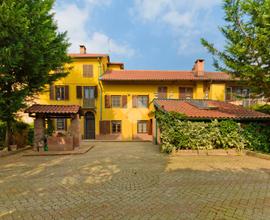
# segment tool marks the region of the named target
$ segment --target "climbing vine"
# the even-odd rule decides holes
[[[221,121],[215,120],[208,122],[188,121],[185,116],[179,113],[171,112],[156,111],[155,114],[157,120],[161,131],[162,151],[169,153],[174,149],[178,150],[183,149],[220,149],[218,148],[225,149],[234,148],[241,150],[245,148],[249,148],[253,150],[257,150],[265,152],[269,152],[270,147],[269,144],[269,127],[258,124],[251,123],[244,125],[241,124],[232,120],[225,120]]]

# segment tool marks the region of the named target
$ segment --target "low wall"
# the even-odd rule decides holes
[[[69,151],[74,149],[73,144],[73,136],[69,136],[59,137],[49,136],[47,140],[48,148],[49,151]]]

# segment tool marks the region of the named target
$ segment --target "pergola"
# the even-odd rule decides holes
[[[50,149],[57,150],[74,150],[74,148],[79,147],[81,139],[80,124],[80,106],[74,105],[45,105],[35,104],[24,111],[29,114],[30,117],[34,117],[34,146],[38,149],[40,145],[44,145],[45,135],[45,123],[46,119],[51,120],[49,119],[60,118],[71,119],[70,131],[71,135],[68,139],[61,137],[61,142],[60,144],[56,137],[48,137],[48,147],[50,151]]]

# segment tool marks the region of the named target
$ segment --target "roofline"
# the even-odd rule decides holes
[[[67,55],[70,56],[72,58],[99,58],[103,57],[101,58],[105,57],[109,58],[109,55],[107,54],[85,54],[75,53],[71,53]]]
[[[102,81],[229,81],[231,82],[236,81],[240,81],[236,79],[199,79],[201,78],[195,79],[178,79],[180,78],[175,79],[171,78],[173,79],[105,79],[101,78],[105,75],[102,75],[99,79]]]
[[[187,117],[183,118],[183,120],[228,120],[245,121],[270,121],[270,116],[268,117],[259,117],[261,118],[255,117],[236,117],[238,118],[224,117],[215,118],[211,117],[191,117],[186,116],[187,115],[186,114],[178,112],[180,114],[182,114]],[[153,101],[154,106],[156,107],[163,112],[168,112],[168,111],[164,109],[157,103],[155,102],[158,100],[164,100],[185,101],[189,101],[189,99],[163,99],[155,98]],[[208,101],[223,102],[223,101],[208,99],[191,99],[193,100]]]

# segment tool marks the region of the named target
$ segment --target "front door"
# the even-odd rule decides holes
[[[93,112],[87,112],[85,115],[85,130],[84,134],[85,132],[84,138],[87,139],[95,139],[95,116]]]

